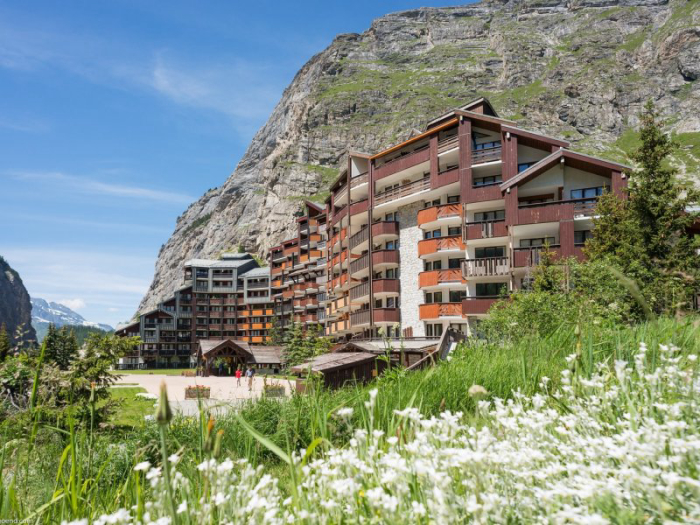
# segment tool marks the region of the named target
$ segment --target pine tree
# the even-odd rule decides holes
[[[63,370],[67,370],[74,359],[78,356],[79,348],[77,339],[73,330],[68,328],[66,325],[59,330],[59,344],[55,356],[55,361],[59,368]]]
[[[5,323],[0,324],[0,362],[3,362],[10,355],[11,351],[11,344],[9,336],[7,332]]]
[[[598,216],[594,221],[593,239],[587,243],[586,253],[593,260],[606,260],[620,267],[624,273],[639,285],[652,308],[659,313],[672,311],[680,307],[687,307],[700,284],[700,257],[697,252],[699,242],[688,235],[688,229],[700,215],[689,210],[700,201],[700,193],[689,184],[679,180],[677,171],[669,164],[669,156],[677,146],[664,132],[653,104],[649,101],[641,115],[640,146],[631,156],[639,165],[630,178],[627,201],[608,193],[601,198],[597,207]]]
[[[44,361],[48,362],[56,362],[56,357],[59,351],[60,341],[60,336],[56,326],[50,322],[46,336],[44,338],[43,342],[45,345]]]

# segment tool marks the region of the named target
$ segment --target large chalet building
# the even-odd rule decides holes
[[[430,121],[424,132],[376,154],[351,152],[323,207],[307,201],[304,215],[298,218],[297,235],[270,250],[269,268],[252,268],[252,256],[224,258],[220,261],[190,261],[184,270],[188,285],[129,329],[142,336],[144,352],[172,352],[186,358],[199,338],[236,338],[252,344],[264,344],[273,319],[282,330],[296,323],[321,326],[329,337],[339,340],[375,337],[382,333],[390,337],[439,337],[449,326],[468,335],[497,299],[528,284],[530,271],[545,244],[560,257],[583,257],[582,248],[591,231],[596,201],[605,190],[621,195],[626,181],[627,166],[569,150],[569,142],[520,129],[515,122],[500,118],[484,97]],[[206,307],[209,317],[199,316],[198,306]]]

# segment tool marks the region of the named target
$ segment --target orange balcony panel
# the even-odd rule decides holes
[[[467,282],[462,277],[460,269],[448,269],[446,270],[438,270],[422,272],[419,275],[419,287],[423,288],[424,287],[435,286],[442,283],[456,282],[462,284]]]
[[[251,337],[251,342],[254,343],[262,343],[263,341],[263,337],[261,336],[255,336]]]
[[[269,316],[273,315],[273,309],[266,309],[265,311],[265,315]]]
[[[439,206],[434,206],[419,211],[417,216],[418,226],[436,221],[439,219],[451,217],[459,217],[461,213],[461,205],[457,203],[448,204]]]
[[[418,250],[419,256],[422,256],[437,253],[441,251],[452,250],[465,250],[465,245],[460,236],[448,236],[438,238],[421,240],[418,244]]]
[[[263,310],[253,310],[252,315],[255,316],[262,316],[263,314]]]

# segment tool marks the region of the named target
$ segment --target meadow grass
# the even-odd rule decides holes
[[[116,375],[161,375],[180,376],[184,372],[189,372],[194,373],[196,369],[186,368],[173,368],[171,369],[147,369],[125,370],[115,370],[112,372]]]
[[[549,337],[528,339],[506,344],[473,341],[459,348],[449,360],[422,371],[391,370],[370,385],[348,387],[333,392],[313,385],[305,395],[245,402],[235,414],[229,414],[213,422],[203,410],[199,417],[175,417],[167,427],[167,441],[160,441],[162,427],[154,423],[141,424],[143,407],[134,405],[136,389],[118,388],[113,391],[125,401],[124,412],[116,417],[122,424],[114,430],[91,432],[85,427],[62,430],[40,424],[34,437],[13,433],[0,451],[0,470],[3,474],[0,490],[0,519],[21,519],[49,523],[98,515],[143,504],[142,498],[149,492],[146,481],[132,467],[147,460],[152,465],[162,464],[163,447],[168,454],[177,453],[179,476],[194,483],[202,478],[197,466],[213,455],[246,459],[251,466],[262,465],[276,477],[281,496],[294,496],[298,487],[297,472],[287,464],[294,451],[309,450],[309,457],[320,457],[332,449],[342,449],[353,443],[353,428],[371,428],[387,436],[401,435],[407,422],[397,412],[414,407],[425,417],[439,416],[446,410],[463,413],[477,426],[487,424],[477,409],[478,401],[469,391],[476,384],[488,391],[488,399],[514,399],[517,393],[528,396],[541,394],[543,381],[552,389],[559,388],[563,371],[569,370],[583,379],[593,377],[600,366],[611,369],[617,361],[632,361],[642,341],[649,348],[646,358],[653,369],[660,361],[659,344],[675,345],[683,356],[700,354],[700,326],[696,318],[679,319],[660,319],[632,327],[583,326],[577,331],[574,323],[565,323]],[[371,413],[366,408],[369,392],[375,388],[381,393],[373,401]],[[33,447],[26,446],[30,438],[35,442]]]
[[[154,408],[154,401],[136,395],[146,393],[145,389],[137,386],[133,387],[129,386],[121,387],[110,387],[110,399],[118,404],[118,407],[111,416],[109,422],[115,426],[131,428],[136,427],[142,427],[145,423],[145,416],[153,414]]]

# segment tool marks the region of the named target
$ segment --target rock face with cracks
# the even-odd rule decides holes
[[[138,310],[151,308],[182,283],[182,263],[192,257],[210,258],[240,246],[262,256],[292,232],[304,199],[322,202],[349,149],[374,153],[412,135],[430,119],[481,95],[489,98],[501,116],[517,121],[520,127],[570,140],[573,148],[624,162],[637,140],[638,113],[648,99],[654,101],[681,146],[674,160],[683,176],[699,180],[700,152],[700,0],[492,0],[460,7],[418,9],[390,14],[376,19],[364,33],[338,35],[328,48],[311,58],[295,76],[264,126],[257,132],[234,172],[220,187],[206,193],[179,217],[173,234],[160,251],[152,283]]]
[[[19,275],[4,259],[0,256],[0,325],[4,324],[12,344],[36,340],[36,333],[31,324],[31,317],[32,307],[29,295]]]

